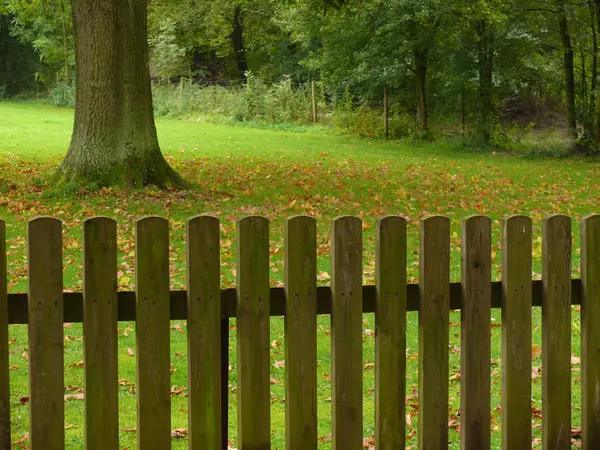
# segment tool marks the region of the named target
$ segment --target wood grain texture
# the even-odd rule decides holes
[[[7,282],[6,238],[6,232],[5,222],[0,219],[0,449],[11,449],[10,412],[9,356],[8,339],[8,305]]]
[[[600,448],[600,310],[600,215],[592,215],[581,219],[581,266],[582,288],[581,311],[581,401],[582,449],[593,450]]]
[[[462,281],[463,303],[461,311],[461,428],[461,449],[490,449],[490,361],[491,345],[490,332],[491,310],[491,219],[484,216],[472,216],[462,221]]]
[[[406,328],[406,266],[407,254],[406,231],[407,224],[404,218],[396,216],[389,216],[377,220],[376,276],[375,341],[375,450],[403,449],[405,445]]]
[[[118,391],[117,352],[117,238],[116,223],[112,218],[97,217],[85,221],[83,226],[84,274],[84,375],[85,397],[85,450],[110,450],[119,448],[118,417],[118,406],[117,395]]]
[[[333,219],[331,231],[331,273],[332,307],[331,318],[332,398],[332,412],[333,450],[360,450],[363,445],[362,368],[362,224],[359,218],[348,216]]]
[[[418,414],[419,422],[418,435],[419,449],[441,449],[448,448],[448,419],[449,337],[448,333],[450,286],[449,282],[450,268],[450,222],[448,218],[440,216],[432,216],[421,221],[419,276],[420,283],[419,340],[419,409]]]
[[[543,220],[542,256],[543,260],[542,276],[543,286],[542,327],[542,364],[543,368],[542,387],[542,444],[544,448],[561,449],[567,450],[571,448],[571,306],[570,298],[571,284],[571,218],[561,215],[553,215]]]
[[[265,217],[250,216],[237,221],[237,324],[238,402],[238,444],[241,449],[254,450],[270,449],[270,363],[269,254],[269,222]]]
[[[188,350],[188,446],[190,450],[221,450],[221,341],[220,264],[219,219],[209,216],[197,216],[187,221],[187,309],[188,313],[187,324]]]
[[[57,219],[42,217],[31,220],[28,225],[28,237],[29,323],[28,327],[30,400],[30,445],[32,450],[55,449],[63,449],[65,444],[64,435],[64,386],[63,307],[62,237],[62,223]]]
[[[135,241],[136,249],[136,317],[137,377],[137,429],[138,433],[137,448],[141,450],[152,448],[169,449],[171,445],[170,372],[169,265],[169,228],[168,221],[159,217],[145,217],[136,223]]]
[[[531,448],[532,431],[531,426],[532,415],[531,408],[531,373],[532,367],[531,354],[532,284],[531,280],[532,266],[532,241],[531,218],[515,214],[503,220],[502,229],[502,276],[503,280],[502,317],[502,441],[503,449],[507,450]]]
[[[291,450],[304,450],[317,449],[317,382],[316,293],[317,289],[316,284],[317,255],[316,250],[316,220],[306,216],[294,216],[285,221],[285,237],[284,241],[286,309],[285,320],[286,416],[286,449]]]

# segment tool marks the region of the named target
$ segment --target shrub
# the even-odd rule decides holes
[[[60,82],[52,89],[51,94],[51,101],[55,106],[60,107],[71,107],[71,108],[75,106],[75,86],[74,82],[69,84],[64,82]]]

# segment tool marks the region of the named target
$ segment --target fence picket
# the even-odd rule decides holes
[[[187,221],[187,294],[188,380],[188,412],[189,422],[188,443],[189,449],[221,450],[221,351],[220,334],[221,315],[220,290],[220,262],[219,219],[209,216],[197,216]]]
[[[334,218],[331,230],[331,278],[332,300],[331,328],[332,394],[332,410],[333,450],[357,450],[363,448],[362,367],[362,224],[359,218],[348,216]]]
[[[542,433],[543,437],[542,444],[544,448],[571,449],[571,338],[570,332],[571,326],[571,218],[561,215],[547,217],[543,222],[542,254],[543,258],[542,280],[543,285],[542,326],[542,363],[543,367],[542,386]]]
[[[531,422],[532,418],[531,403],[531,378],[532,364],[531,355],[532,285],[531,281],[532,263],[532,241],[531,218],[524,216],[516,215],[503,219],[502,232],[502,275],[503,287],[502,312],[502,438],[504,450],[531,448]]]
[[[9,324],[8,311],[7,276],[6,253],[6,243],[5,222],[0,219],[0,388],[0,448],[7,449],[11,447],[10,414],[9,354],[8,343],[8,322]]]
[[[594,450],[600,448],[600,400],[598,390],[600,383],[600,328],[600,276],[600,215],[592,215],[581,219],[581,268],[582,288],[581,311],[581,410],[582,432],[582,448],[586,450]]]
[[[377,220],[376,274],[376,304],[375,319],[376,323],[375,358],[375,448],[379,450],[404,448],[405,442],[406,326],[406,261],[407,257],[406,240],[406,219],[396,216],[388,216]]]
[[[28,310],[29,318],[28,323],[30,398],[30,444],[32,450],[53,449],[63,449],[65,444],[64,433],[64,356],[63,333],[63,292],[62,251],[62,223],[55,218],[41,217],[30,221],[28,225],[28,269],[29,287]]]
[[[118,391],[117,320],[117,242],[116,222],[112,219],[101,217],[85,220],[83,229],[84,237],[84,316],[83,320],[84,338],[85,430],[85,450],[119,449],[118,420],[118,406],[117,395]]]
[[[270,448],[270,304],[269,267],[269,222],[265,217],[249,216],[238,221],[237,226],[237,323],[238,406],[238,444],[241,449],[261,450]]]
[[[151,448],[169,449],[171,444],[170,377],[170,342],[169,229],[168,221],[158,217],[145,217],[136,223],[135,243],[136,271],[136,313],[137,401],[138,412],[137,421],[137,447],[141,450]]]
[[[285,221],[285,281],[286,303],[285,326],[286,406],[286,449],[291,450],[308,450],[317,448],[317,352],[316,329],[317,302],[316,297],[316,220],[305,216],[294,216]]]
[[[490,358],[491,348],[490,331],[491,309],[491,220],[484,216],[472,216],[462,221],[462,286],[463,300],[461,312],[461,448],[466,449],[476,448],[484,450],[490,448]]]
[[[448,324],[449,320],[450,274],[450,220],[442,216],[432,216],[421,221],[419,280],[421,299],[419,314],[419,405],[418,416],[419,420],[418,435],[419,449],[439,449],[448,448],[448,425],[449,329]]]

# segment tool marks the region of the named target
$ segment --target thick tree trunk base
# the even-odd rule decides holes
[[[139,157],[131,156],[123,160],[106,159],[102,161],[91,162],[71,149],[58,170],[52,184],[58,188],[67,186],[72,187],[96,187],[115,186],[139,188],[148,185],[154,185],[164,189],[170,187],[178,189],[183,189],[190,186],[168,163],[157,148],[151,156]]]

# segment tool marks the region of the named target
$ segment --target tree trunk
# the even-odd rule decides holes
[[[417,102],[417,121],[421,132],[427,133],[428,129],[428,116],[427,112],[426,89],[427,63],[427,49],[416,47],[414,50],[415,72],[416,78]]]
[[[566,96],[567,122],[569,135],[574,139],[577,137],[575,110],[575,90],[574,67],[574,56],[568,26],[568,21],[565,8],[564,3],[560,2],[558,11],[559,17],[559,29],[563,50],[563,62]]]
[[[590,11],[592,40],[592,56],[591,79],[591,89],[589,103],[589,112],[593,113],[595,109],[596,101],[597,72],[598,52],[598,48],[596,26],[596,13],[594,5],[590,3],[589,7]]]
[[[72,4],[76,59],[76,98],[75,121],[71,143],[67,154],[59,170],[60,182],[73,183],[127,184],[137,186],[155,184],[163,187],[170,183],[177,187],[184,186],[184,182],[168,164],[160,151],[154,122],[150,79],[148,63],[149,59],[147,39],[147,0],[74,0]]]
[[[241,9],[239,5],[235,5],[234,7],[233,28],[230,36],[232,40],[236,65],[239,73],[240,79],[244,81],[246,80],[246,73],[248,70],[246,55],[246,51],[243,36],[243,17]]]
[[[63,50],[64,80],[68,85],[70,82],[69,68],[68,47],[68,38],[67,17],[65,5],[63,0],[61,0],[60,4],[62,12],[62,23],[63,45]]]
[[[492,95],[493,89],[493,31],[485,19],[481,19],[476,22],[475,27],[479,38],[478,47],[478,64],[479,86],[479,104],[480,108],[479,129],[482,138],[485,144],[488,144],[491,138],[491,133],[493,117],[493,99]]]

